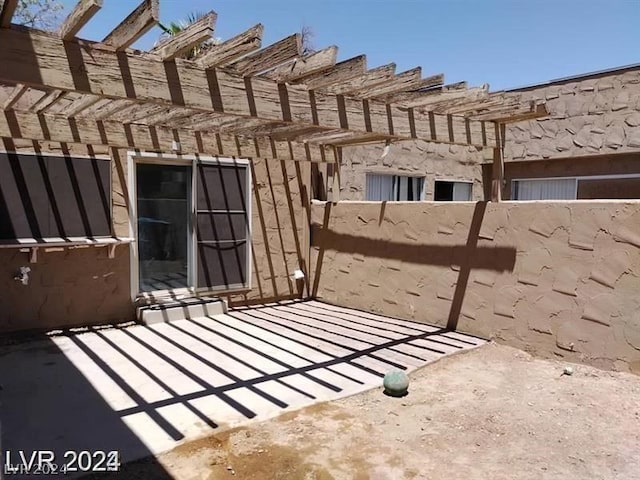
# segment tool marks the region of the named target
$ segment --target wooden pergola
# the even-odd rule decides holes
[[[300,35],[294,34],[262,49],[262,25],[257,25],[228,40],[204,49],[192,60],[179,57],[212,37],[217,17],[214,12],[148,51],[133,50],[130,46],[159,21],[159,0],[145,0],[100,42],[78,39],[76,34],[102,6],[102,0],[80,0],[56,34],[10,24],[18,0],[5,0],[0,9],[0,101],[5,115],[0,116],[0,135],[5,138],[93,145],[154,151],[180,151],[225,156],[338,163],[339,147],[374,142],[395,142],[416,139],[434,142],[494,149],[493,201],[499,201],[502,182],[501,134],[504,124],[547,115],[545,105],[519,104],[499,93],[491,94],[486,86],[469,88],[465,82],[446,85],[442,74],[423,77],[420,67],[397,74],[394,64],[368,69],[365,55],[337,62],[337,47],[332,46],[308,55],[302,55]]]

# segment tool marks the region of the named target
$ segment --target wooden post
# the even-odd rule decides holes
[[[341,184],[340,177],[340,169],[342,153],[341,148],[334,146],[333,148],[335,161],[333,165],[333,170],[331,194],[331,202],[335,203],[339,202],[340,198],[340,188]]]
[[[504,177],[503,143],[504,126],[503,124],[495,123],[495,127],[496,145],[493,149],[492,181],[491,198],[491,202],[502,202],[502,193]]]

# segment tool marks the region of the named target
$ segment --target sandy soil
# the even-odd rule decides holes
[[[157,461],[176,479],[304,480],[499,479],[640,479],[640,377],[629,374],[608,372],[575,364],[573,376],[562,375],[565,363],[537,359],[519,350],[493,344],[472,351],[443,359],[412,374],[409,395],[401,399],[386,397],[378,390],[284,415],[276,419],[186,444],[159,457],[127,465],[119,478],[157,478]]]

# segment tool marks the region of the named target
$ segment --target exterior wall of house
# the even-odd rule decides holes
[[[381,173],[425,177],[425,200],[433,200],[434,186],[435,180],[460,180],[473,182],[472,195],[474,200],[482,200],[484,196],[482,185],[482,164],[487,153],[491,155],[490,150],[481,151],[473,147],[429,143],[421,141],[408,141],[390,145],[387,155],[383,157],[384,144],[377,144],[343,148],[340,178],[341,185],[340,200],[365,200],[366,173]]]
[[[529,160],[580,157],[591,155],[608,155],[626,152],[640,153],[640,67],[597,75],[514,91],[508,94],[522,102],[544,100],[550,113],[549,117],[511,124],[506,128],[504,155],[505,161]]]
[[[39,249],[37,263],[29,264],[29,254],[15,249],[0,249],[0,332],[23,330],[47,330],[64,327],[95,325],[132,321],[135,317],[135,307],[131,299],[130,284],[130,248],[127,244],[116,247],[115,258],[109,260],[106,247]],[[301,268],[305,271],[308,239],[308,205],[303,199],[308,187],[299,180],[310,176],[310,167],[308,163],[256,160],[251,163],[253,181],[252,202],[252,281],[250,290],[231,294],[221,293],[232,305],[258,303],[299,297],[304,286],[292,278],[294,270]],[[114,235],[128,238],[130,223],[127,184],[127,151],[79,145],[64,145],[71,155],[95,155],[112,159],[112,218]],[[21,266],[31,267],[29,284],[25,286],[13,279]],[[38,146],[43,153],[61,154],[61,145],[43,141]],[[22,153],[33,152],[33,143],[15,140],[16,150]]]
[[[540,355],[588,363],[603,368],[640,372],[640,202],[516,202],[475,204],[344,202],[336,204],[316,202],[312,205],[312,289],[320,299],[341,305],[444,326],[455,326],[461,331],[497,340]],[[449,323],[451,312],[458,322]]]

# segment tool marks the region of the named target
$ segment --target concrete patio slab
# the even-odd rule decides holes
[[[207,435],[222,427],[230,427],[261,420],[315,403],[345,397],[380,385],[384,373],[395,368],[411,371],[446,355],[482,345],[484,340],[414,322],[386,317],[313,301],[304,301],[233,310],[226,314],[157,324],[87,330],[0,348],[0,375],[2,411],[2,449],[13,451],[54,450],[60,458],[66,450],[118,450],[124,462],[169,450],[182,442]]]

